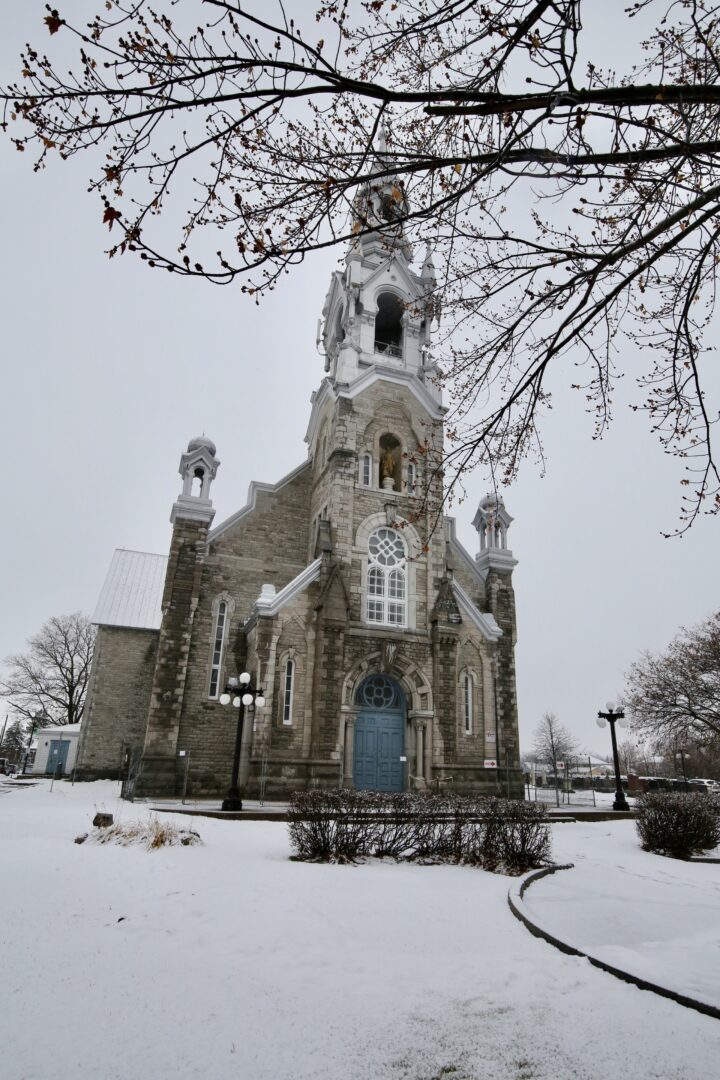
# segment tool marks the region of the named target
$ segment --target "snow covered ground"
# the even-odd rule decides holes
[[[610,1073],[641,1078],[690,1078],[716,1075],[720,1051],[720,1023],[626,984],[532,937],[507,908],[508,879],[465,867],[425,867],[377,862],[355,867],[291,863],[285,824],[192,819],[205,843],[157,850],[72,844],[74,836],[89,829],[96,806],[128,821],[146,815],[146,807],[115,802],[116,784],[75,785],[41,782],[31,789],[9,791],[0,798],[0,1069],[5,1080],[311,1080],[604,1080]],[[607,902],[593,899],[593,917],[615,926],[620,944],[627,947],[621,908],[614,907],[609,884],[637,866],[632,822],[554,826],[556,857],[593,860],[595,850],[606,872]],[[685,921],[669,906],[663,939],[669,947],[687,937]],[[649,897],[660,874],[675,874],[675,864],[643,855]],[[692,866],[699,881],[719,883],[720,867]],[[527,890],[528,902],[557,885],[561,874]],[[665,925],[665,900],[651,914],[653,928]],[[611,865],[616,842],[620,871]]]

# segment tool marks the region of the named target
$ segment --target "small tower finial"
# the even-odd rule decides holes
[[[482,499],[472,524],[479,533],[480,550],[475,560],[481,569],[493,568],[511,571],[516,562],[507,546],[507,533],[513,519],[507,512],[502,496],[493,491]]]
[[[214,516],[214,511],[210,497],[210,488],[220,463],[216,456],[216,447],[213,441],[204,435],[190,440],[186,452],[181,456],[179,470],[183,483],[182,492],[173,506],[171,517],[173,524],[177,516],[210,522]]]

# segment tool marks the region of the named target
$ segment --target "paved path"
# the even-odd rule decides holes
[[[563,824],[554,827],[553,853],[556,861],[575,863],[574,869],[557,873],[534,884],[524,894],[525,907],[531,918],[559,939],[624,970],[714,1006],[720,1006],[720,865],[688,863],[642,852],[635,831],[622,822]]]

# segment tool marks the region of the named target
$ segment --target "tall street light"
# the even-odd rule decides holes
[[[625,726],[623,722],[625,715],[622,709],[615,709],[609,702],[606,707],[607,711],[599,711],[596,723],[601,727],[605,727],[607,722],[610,726],[616,785],[616,792],[613,809],[617,811],[630,811],[622,786],[615,728],[616,722],[621,722],[621,726]]]
[[[219,699],[221,705],[226,706],[232,702],[232,706],[238,709],[238,717],[231,783],[228,793],[222,804],[222,811],[241,811],[243,807],[239,787],[239,773],[245,708],[253,704],[258,707],[264,706],[265,702],[262,689],[251,686],[251,674],[244,672],[237,677],[229,678],[225,690]]]

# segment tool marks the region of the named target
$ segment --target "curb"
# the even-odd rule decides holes
[[[585,958],[594,966],[642,990],[649,991],[706,1015],[720,1020],[720,1008],[694,999],[618,968],[587,953],[559,939],[533,921],[528,914],[523,901],[524,893],[531,884],[560,870],[572,869],[574,864],[554,864],[538,871],[534,871],[510,887],[507,899],[511,911],[516,918],[523,923],[533,936],[540,938],[566,954]]]

